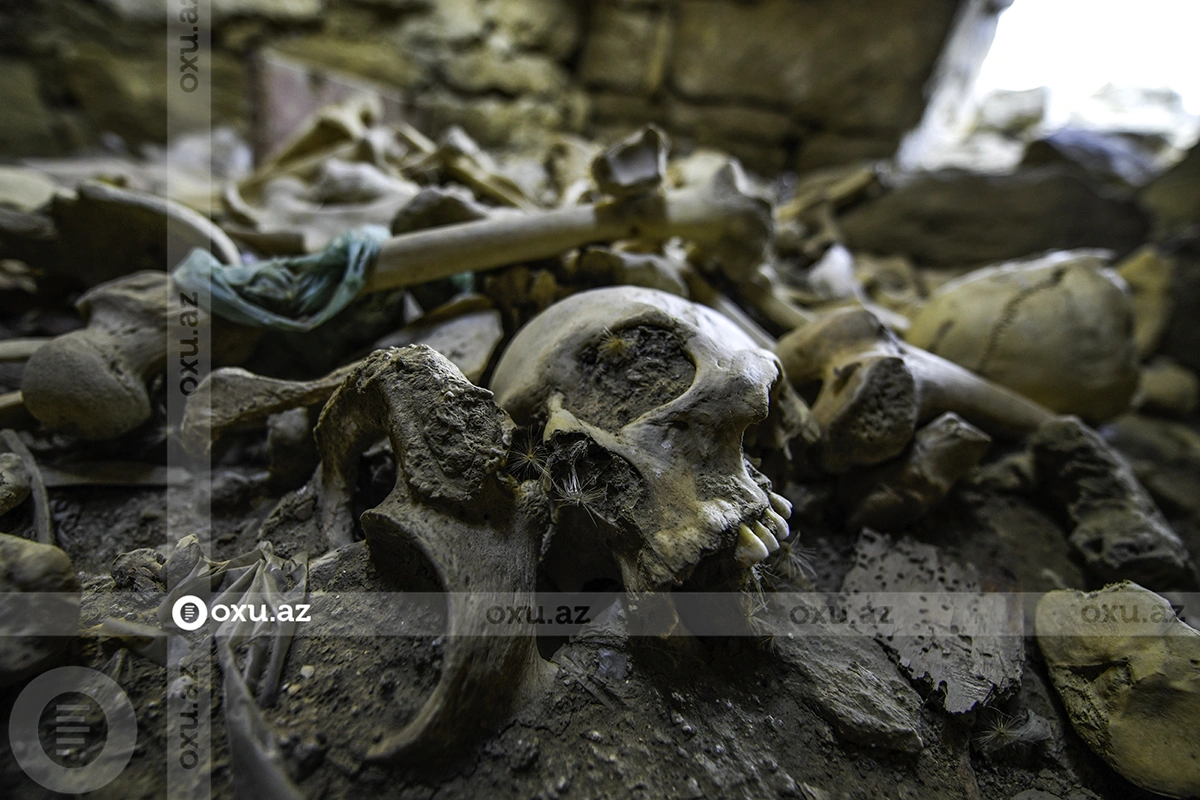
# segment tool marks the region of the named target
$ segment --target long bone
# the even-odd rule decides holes
[[[84,294],[77,305],[88,321],[87,327],[52,339],[33,352],[23,371],[21,391],[28,412],[48,427],[90,439],[113,438],[131,430],[150,418],[152,410],[145,383],[152,374],[165,366],[167,325],[167,275],[145,270],[99,286]]]
[[[917,425],[951,411],[987,433],[1000,438],[1014,438],[1031,432],[1054,415],[1049,410],[1011,391],[990,382],[949,361],[899,341],[872,313],[862,308],[840,309],[781,338],[776,350],[790,382],[799,389],[820,381],[821,388],[811,411],[822,432],[822,468],[837,474],[855,467],[879,463],[899,454],[913,437]]]
[[[194,394],[209,400],[202,403],[187,402],[180,428],[182,444],[188,452],[198,456],[208,452],[216,441],[227,433],[265,423],[270,416],[296,408],[323,406],[345,379],[361,362],[355,362],[334,370],[322,377],[311,381],[291,381],[260,376],[238,367],[228,367],[215,370],[205,377]]]
[[[213,320],[201,309],[180,306],[168,274],[147,269],[95,287],[83,295],[76,305],[87,320],[87,327],[54,338],[38,347],[27,360],[22,376],[21,394],[26,410],[48,428],[90,440],[110,439],[130,432],[148,420],[153,414],[146,381],[166,367],[169,320],[178,319],[194,337]],[[212,333],[213,361],[237,360],[256,338],[258,333],[224,322]]]
[[[501,721],[525,696],[547,678],[551,667],[538,656],[532,623],[520,624],[499,634],[487,622],[486,610],[493,605],[525,607],[532,603],[538,553],[545,521],[529,498],[523,498],[500,472],[515,425],[493,401],[491,392],[471,384],[448,360],[423,344],[377,351],[361,361],[326,404],[315,432],[321,456],[322,519],[331,540],[349,536],[359,455],[380,437],[388,436],[397,462],[397,482],[386,499],[361,517],[370,555],[383,576],[410,589],[436,584],[435,590],[446,591],[447,631],[440,681],[414,719],[398,731],[384,736],[368,753],[368,758],[386,760],[443,756],[481,729]]]
[[[586,244],[624,239],[666,239],[679,236],[700,246],[704,254],[734,273],[748,272],[759,264],[772,234],[770,205],[741,191],[738,170],[731,164],[719,171],[707,185],[663,193],[653,193],[590,205],[438,227],[392,238],[383,244],[364,291],[379,291],[427,282],[467,271],[483,270],[557,255]]]

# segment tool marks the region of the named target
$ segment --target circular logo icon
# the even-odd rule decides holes
[[[208,610],[205,602],[196,596],[186,595],[177,599],[172,608],[172,620],[177,627],[185,631],[194,631],[204,625],[208,616]]]
[[[15,701],[9,721],[9,742],[16,761],[29,777],[51,791],[69,794],[91,792],[108,784],[121,773],[131,758],[137,738],[137,724],[133,706],[120,686],[102,673],[82,667],[64,667],[45,672],[29,683]],[[82,759],[77,755],[87,752],[89,757]],[[99,753],[91,754],[102,741]],[[47,743],[53,752],[46,752]]]

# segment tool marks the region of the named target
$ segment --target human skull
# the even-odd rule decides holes
[[[1055,412],[1076,415],[1096,425],[1128,410],[1138,384],[1138,358],[1132,305],[1123,280],[1107,267],[1104,251],[1077,250],[1053,253],[1037,258],[977,270],[940,287],[914,316],[905,338],[911,344],[959,364],[992,381],[1020,393]]]
[[[598,543],[614,560],[627,591],[651,591],[682,585],[708,589],[739,574],[775,550],[790,533],[785,518],[791,513],[788,501],[771,491],[771,482],[746,460],[742,436],[784,405],[804,409],[789,389],[778,360],[716,311],[661,291],[622,285],[572,295],[541,313],[519,332],[501,358],[491,383],[497,402],[520,424],[544,425],[542,440],[551,450],[546,466],[550,491],[560,510],[585,511],[601,534],[579,536],[578,544]],[[570,532],[560,523],[554,536]],[[587,557],[571,552],[576,565]]]

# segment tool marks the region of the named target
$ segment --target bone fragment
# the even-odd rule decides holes
[[[847,523],[852,530],[866,527],[888,532],[901,528],[919,518],[944,499],[954,484],[978,463],[990,446],[991,438],[953,413],[945,413],[916,432],[912,444],[900,457],[876,466],[854,471],[842,476],[838,497],[848,510]]]
[[[391,233],[395,235],[446,225],[477,221],[489,218],[496,214],[497,210],[479,203],[469,192],[461,187],[452,186],[448,187],[425,187],[398,211],[391,223]]]
[[[22,361],[27,359],[43,345],[52,340],[53,337],[31,337],[29,338],[17,338],[0,341],[0,362]]]
[[[437,164],[452,178],[464,184],[483,197],[487,197],[503,205],[529,212],[536,212],[539,208],[516,184],[498,174],[485,163],[489,160],[476,143],[459,127],[452,127],[444,134],[440,143],[435,143],[415,128],[400,122],[396,127],[397,133],[422,154],[422,159],[411,167],[417,169],[430,164]]]
[[[153,487],[186,484],[191,474],[183,467],[168,467],[140,462],[124,461],[96,461],[92,462],[78,462],[53,466],[42,465],[40,469],[46,488],[54,488],[85,486],[138,486]]]
[[[33,524],[37,541],[46,545],[56,545],[46,488],[38,465],[32,454],[14,430],[2,430],[0,434],[0,444],[9,452],[19,456],[29,480],[29,491],[34,503]]]
[[[166,355],[168,277],[165,273],[146,271],[95,288],[83,296],[77,305],[89,323],[86,328],[60,336],[38,349],[27,362],[22,379],[22,392],[27,409],[41,422],[51,428],[92,440],[112,438],[134,429],[152,416],[146,380],[165,365]]]
[[[537,558],[543,532],[500,473],[515,425],[493,401],[491,393],[468,382],[450,362],[429,348],[421,345],[375,352],[358,365],[324,407],[316,434],[321,455],[322,519],[330,540],[348,540],[359,455],[383,434],[389,438],[397,463],[396,487],[380,505],[364,514],[361,521],[373,562],[387,579],[418,588],[433,583],[446,594],[447,629],[440,681],[416,717],[400,730],[388,733],[369,751],[368,758],[386,760],[443,757],[483,730],[502,721],[525,695],[547,677],[549,666],[540,659],[531,625],[507,629],[500,635],[488,626],[485,611],[497,602],[521,607],[532,602]]]
[[[688,286],[688,293],[692,299],[718,311],[731,321],[757,345],[765,349],[774,350],[778,341],[725,294],[719,291],[694,270],[688,269],[683,272],[683,276]]]
[[[761,269],[756,275],[738,285],[738,289],[743,298],[750,303],[768,320],[782,330],[789,331],[803,326],[816,319],[816,315],[792,302],[786,295],[775,276]]]
[[[314,381],[291,381],[264,377],[237,367],[228,367],[215,370],[204,379],[193,396],[204,397],[207,389],[209,402],[187,402],[181,426],[181,438],[186,451],[198,455],[208,452],[214,442],[230,432],[252,428],[263,423],[272,415],[296,408],[323,405],[347,376],[357,367],[356,363],[337,369]]]
[[[23,370],[21,395],[26,409],[42,424],[56,432],[77,436],[86,440],[104,440],[127,434],[150,419],[152,412],[146,382],[166,365],[169,321],[178,319],[196,338],[208,332],[213,320],[205,311],[181,304],[168,274],[148,269],[96,287],[82,296],[76,304],[88,324],[85,328],[59,336],[37,349]],[[211,354],[214,362],[244,357],[260,333],[224,321],[211,329]]]
[[[811,411],[823,434],[821,464],[828,472],[841,473],[853,467],[880,463],[899,454],[911,440],[917,425],[951,410],[994,437],[1011,438],[1027,434],[1052,417],[1051,412],[1016,393],[985,380],[948,361],[900,341],[865,308],[843,308],[830,313],[818,321],[787,334],[775,349],[792,384],[799,389],[818,382],[822,385]]]
[[[595,276],[607,283],[637,286],[661,290],[681,297],[688,297],[688,289],[683,277],[684,265],[674,261],[668,256],[655,253],[638,253],[599,247],[589,247],[581,253],[576,263],[576,268],[590,277]]]
[[[665,181],[666,169],[667,140],[663,133],[655,126],[646,126],[640,131],[598,154],[592,162],[592,174],[600,191],[607,196],[618,198],[634,197],[653,191]]]
[[[5,604],[0,619],[0,636],[5,645],[0,648],[0,687],[7,688],[59,664],[69,656],[80,622],[80,589],[76,573],[67,554],[57,547],[8,534],[0,534],[0,599]]]
[[[272,416],[300,408],[318,408],[324,404],[346,377],[359,365],[355,362],[338,368],[324,376],[310,381],[291,381],[262,376],[237,367],[220,368],[210,373],[192,395],[208,401],[187,403],[181,425],[182,442],[188,452],[198,455],[208,452],[214,443],[228,433],[261,427]],[[411,344],[426,344],[447,357],[472,380],[478,380],[503,333],[497,311],[485,308],[442,319],[435,310],[416,323],[376,342],[374,350]],[[464,303],[461,307],[472,308],[472,304]]]
[[[37,422],[28,411],[25,405],[23,397],[20,391],[15,391],[0,395],[0,429],[5,428],[24,429],[32,426],[36,426]]]
[[[1175,259],[1165,254],[1153,245],[1147,245],[1134,252],[1114,268],[1129,286],[1134,316],[1134,338],[1140,359],[1146,359],[1153,355],[1169,323],[1172,309],[1172,288],[1176,266]]]
[[[1071,725],[1090,748],[1129,781],[1160,796],[1181,798],[1200,796],[1200,761],[1194,720],[1200,715],[1200,633],[1177,616],[1177,609],[1170,600],[1127,580],[1089,593],[1072,590],[1049,592],[1038,602],[1035,613],[1037,639],[1051,680],[1060,697]]]
[[[31,475],[21,455],[16,453],[2,453],[0,457],[0,516],[22,504],[29,496],[31,491]]]
[[[1200,401],[1200,380],[1194,372],[1178,364],[1166,356],[1160,356],[1142,367],[1138,389],[1132,403],[1137,410],[1179,417],[1187,417],[1194,413]]]

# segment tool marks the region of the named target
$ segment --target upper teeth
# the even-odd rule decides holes
[[[762,542],[766,547],[768,552],[774,552],[778,550],[780,546],[777,537],[760,522],[756,521],[751,526],[754,533]]]
[[[783,517],[771,509],[766,509],[761,517],[762,521],[778,540],[786,540],[791,534],[788,524]]]
[[[768,497],[771,508],[781,517],[785,519],[790,518],[792,511],[792,505],[790,501],[781,495],[772,491],[767,491]]]
[[[739,525],[738,543],[735,555],[740,565],[748,567],[768,557],[769,551],[767,546],[760,537],[755,534],[747,524],[743,523]]]
[[[735,553],[738,562],[744,566],[750,566],[766,558],[770,554],[779,550],[780,543],[792,535],[786,519],[791,515],[792,505],[786,498],[772,491],[767,491],[769,505],[758,518],[738,525],[738,543]]]

